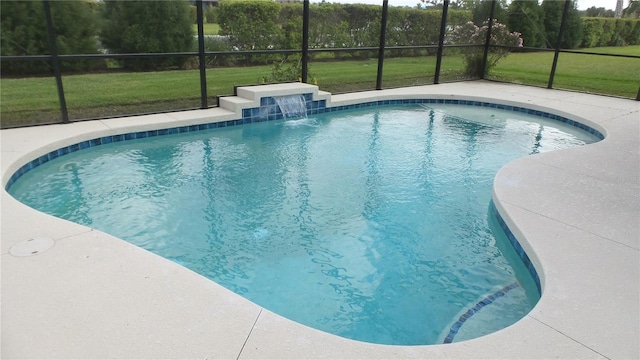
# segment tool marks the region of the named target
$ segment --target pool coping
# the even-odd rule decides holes
[[[640,102],[618,98],[508,84],[476,81],[336,95],[331,96],[331,107],[388,99],[463,98],[525,107],[575,119],[603,133],[606,138],[596,144],[521,158],[504,166],[496,175],[493,192],[496,208],[529,255],[539,274],[544,293],[533,311],[517,323],[498,332],[476,339],[453,344],[422,346],[385,346],[348,340],[297,324],[265,310],[204,278],[169,261],[106,234],[37,212],[17,202],[7,194],[3,187],[16,170],[41,154],[92,138],[155,128],[201,124],[214,119],[233,120],[235,113],[222,108],[6,130],[0,131],[3,188],[1,206],[2,264],[1,322],[3,358],[29,357],[34,358],[506,358],[640,358],[640,229]],[[34,256],[18,257],[8,253],[12,245],[33,238],[53,238],[55,246]]]

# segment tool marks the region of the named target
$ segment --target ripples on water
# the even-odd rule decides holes
[[[184,265],[268,309],[309,326],[353,339],[388,344],[430,344],[440,342],[458,316],[485,296],[517,280],[520,286],[482,312],[461,337],[470,338],[489,333],[517,321],[531,309],[539,296],[525,269],[517,260],[488,213],[493,178],[499,167],[518,157],[595,141],[590,135],[553,123],[511,112],[474,107],[440,106],[436,109],[407,106],[334,113],[309,119],[267,122],[194,133],[158,137],[105,145],[52,160],[22,176],[9,190],[15,198],[39,210],[104,231]]]

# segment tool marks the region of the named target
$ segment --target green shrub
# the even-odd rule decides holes
[[[196,24],[197,22],[197,7],[193,5],[190,5],[189,7],[190,13],[191,23]]]
[[[633,30],[633,26],[630,21],[626,21],[622,19],[616,19],[614,30],[614,34],[609,44],[609,45],[614,46],[623,46],[628,45],[629,36]]]
[[[583,37],[581,46],[588,48],[597,46],[598,42],[599,42],[603,32],[603,23],[600,18],[585,18],[583,21]]]
[[[603,26],[603,29],[597,44],[595,46],[606,46],[611,45],[616,43],[615,34],[616,36],[615,30],[616,26],[615,23],[615,19],[606,19],[611,21],[604,21],[604,18],[602,22]]]
[[[344,7],[346,14],[346,21],[348,25],[348,40],[347,47],[372,47],[379,46],[379,41],[382,11],[382,7],[377,5],[353,4],[345,4]]]
[[[640,44],[640,20],[638,19],[632,20],[634,19],[626,19],[623,21],[629,21],[631,24],[631,30],[629,34],[628,44],[631,45],[636,45]]]
[[[303,25],[302,23],[303,7],[302,3],[283,3],[277,21],[281,29],[281,34],[277,48],[284,49],[300,49],[302,45]]]
[[[502,47],[490,47],[487,58],[486,66],[483,70],[484,49],[484,45],[489,27],[486,20],[480,28],[470,21],[465,24],[455,27],[451,37],[454,44],[467,45],[478,45],[473,47],[465,47],[460,50],[464,59],[466,65],[465,70],[465,75],[472,77],[481,77],[497,64],[499,60],[505,57],[510,53],[511,49]],[[498,45],[512,47],[522,47],[523,40],[518,32],[509,32],[506,25],[497,22],[493,22],[491,29],[491,45]]]
[[[437,44],[439,39],[439,32],[441,12],[432,10],[418,10],[407,8],[389,7],[386,37],[386,41],[387,45],[394,46],[406,45],[408,46]]]
[[[108,49],[112,53],[126,54],[131,53],[160,53],[185,52],[190,50],[194,41],[194,35],[190,13],[189,2],[184,0],[146,1],[127,1],[105,0],[104,18],[106,23],[100,34],[101,41]],[[133,70],[153,70],[182,65],[187,58],[157,58],[153,59],[121,59],[122,67]]]
[[[265,50],[279,45],[280,40],[281,30],[277,23],[281,5],[275,2],[262,0],[226,0],[220,2],[217,9],[217,13],[220,27],[219,35],[228,36],[229,41],[233,49],[241,51],[260,50]],[[247,55],[245,58],[245,64],[263,64],[269,61],[269,55]]]
[[[211,37],[205,37],[205,52],[227,52],[232,50],[229,41],[226,37],[220,36],[215,36]],[[234,65],[235,56],[223,55],[214,55],[212,56],[207,56],[206,60],[207,62],[207,67],[232,66]]]
[[[302,42],[302,19],[303,5],[299,3],[279,3],[255,0],[244,1],[224,0],[216,10],[221,28],[219,34],[230,36],[232,46],[238,50],[262,50],[267,48],[286,49],[299,49]],[[379,47],[381,6],[356,4],[339,4],[323,2],[319,4],[310,4],[309,45],[310,49],[333,48],[355,48],[347,53],[334,53],[334,57],[347,57],[361,59],[372,57],[372,51],[357,49],[364,47]],[[441,11],[435,10],[426,10],[395,7],[389,7],[389,19],[387,25],[386,43],[390,46],[399,45],[434,45],[438,43]],[[452,26],[462,24],[471,19],[472,13],[467,10],[454,10],[449,11],[448,24]],[[262,56],[251,56],[249,61],[259,63],[268,57]],[[425,50],[414,50],[414,56]],[[397,55],[398,51],[393,50],[391,56]],[[253,26],[259,22],[261,27]]]
[[[341,4],[322,2],[324,3],[310,5],[310,12],[309,47],[313,49],[320,48],[340,48],[346,45],[348,36],[347,32],[349,27],[346,20],[346,12]]]
[[[208,23],[213,24],[217,23],[217,18],[216,11],[214,6],[207,6],[205,10],[205,15],[207,24]]]
[[[640,20],[636,19],[593,18],[583,18],[583,37],[581,46],[587,48],[591,47],[618,46],[634,45],[640,43]]]
[[[47,35],[47,29],[42,2],[30,1],[0,1],[0,25],[1,31],[0,52],[2,56],[29,55],[45,55],[50,53]],[[96,7],[93,2],[79,1],[55,1],[50,3],[52,20],[56,37],[56,44],[59,54],[94,54],[98,52],[95,36],[97,32],[97,21],[94,11]],[[51,66],[48,62],[34,61],[11,61],[2,63],[1,71],[3,75],[18,75],[43,74],[51,72]],[[104,62],[90,61],[67,61],[62,64],[62,71],[85,71],[104,67]]]
[[[281,56],[273,62],[270,76],[261,78],[260,83],[271,83],[288,82],[301,81],[302,75],[302,67],[301,56],[297,55],[293,56]]]
[[[231,44],[238,50],[263,50],[276,43],[277,39],[280,34],[280,29],[275,25],[280,11],[280,5],[275,2],[260,0],[248,0],[244,1],[230,0],[219,2],[218,11],[218,17],[220,28],[219,34],[229,36]]]

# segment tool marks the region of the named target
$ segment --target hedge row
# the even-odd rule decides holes
[[[605,46],[613,46],[636,45],[640,44],[640,20],[626,18],[622,19],[608,18],[583,18],[583,36],[581,46],[587,48]]]
[[[256,0],[252,1],[222,1],[217,8],[217,15],[220,26],[220,35],[229,36],[233,47],[240,50],[264,49],[269,46],[282,49],[299,49],[302,39],[302,3],[289,3],[281,4]],[[375,47],[379,45],[381,15],[382,7],[375,5],[322,3],[310,5],[310,16],[309,43],[310,48],[330,48]],[[386,40],[387,45],[424,45],[437,44],[442,11],[389,7]],[[471,20],[472,16],[471,11],[449,10],[448,25],[452,26],[459,25]]]
[[[187,0],[159,1],[125,1],[105,0],[101,1],[51,1],[51,10],[60,54],[174,52],[196,50],[191,24],[195,16],[195,7],[189,5]],[[205,13],[208,21],[218,20],[221,38],[207,39],[209,51],[283,49],[299,49],[302,42],[302,3],[284,3],[256,0],[223,0],[216,8],[207,7]],[[378,47],[382,7],[377,5],[323,3],[310,5],[309,45],[311,49]],[[49,53],[42,3],[38,1],[0,1],[1,55],[39,55]],[[388,46],[434,45],[438,43],[441,11],[411,8],[389,7],[386,40]],[[569,45],[586,47],[640,44],[640,19],[583,18],[580,31],[569,31],[578,39]],[[525,46],[554,46],[555,41],[548,42],[558,32],[542,23],[542,15],[534,12],[543,8],[533,2],[521,0],[514,0],[507,11],[503,9],[501,22],[507,20],[511,31],[523,32]],[[32,74],[51,72],[47,61],[12,62],[2,62],[2,74]],[[480,5],[475,11],[449,9],[447,24],[449,30],[472,19],[485,17],[486,9]],[[181,61],[162,59],[156,61],[144,60],[120,60],[122,67],[134,69],[154,69],[181,65]],[[94,71],[105,66],[103,61],[75,61],[62,63],[65,71]],[[371,56],[371,52],[356,49],[338,56],[362,57]],[[528,33],[521,28],[534,21],[541,24],[535,24],[534,32]],[[245,57],[247,62],[261,62],[260,57]],[[544,21],[551,19],[550,12],[559,12],[546,9]],[[550,32],[536,41],[534,35],[542,35],[542,31]],[[400,50],[393,50],[390,55],[400,54]],[[542,2],[553,6],[556,2]]]
[[[281,4],[256,0],[227,0],[220,2],[215,12],[221,27],[220,34],[228,36],[234,49],[263,49],[267,46],[283,49],[299,48],[301,42],[302,24],[302,3],[285,3]],[[310,5],[310,36],[309,43],[311,48],[328,48],[371,47],[378,46],[380,30],[381,7],[376,5],[322,3]],[[570,13],[569,28],[562,46],[566,48],[634,45],[640,43],[640,19],[579,18],[575,11]],[[546,9],[539,5],[530,6],[531,1],[513,1],[518,4],[500,12],[503,21],[508,20],[510,30],[523,33],[525,46],[542,47],[554,47],[557,30],[562,10],[562,5],[550,1]],[[386,40],[388,46],[432,45],[438,42],[441,11],[410,8],[389,7]],[[449,9],[447,24],[449,29],[473,19],[482,18],[487,10],[480,6],[475,11]],[[527,32],[526,28],[532,20],[539,22],[533,26],[535,31]],[[259,28],[251,24],[261,23]],[[534,14],[537,9],[541,14]],[[530,12],[524,16],[523,11]]]

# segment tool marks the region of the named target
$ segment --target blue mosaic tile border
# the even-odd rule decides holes
[[[491,103],[479,101],[452,99],[411,99],[381,100],[349,105],[330,107],[326,107],[326,100],[313,101],[311,93],[303,94],[307,107],[307,115],[311,115],[323,113],[389,105],[416,104],[448,104],[485,107],[517,112],[549,119],[562,122],[570,126],[573,126],[585,131],[597,137],[601,140],[604,139],[604,135],[597,130],[588,126],[565,117],[538,110],[534,110],[523,107]],[[283,119],[283,115],[273,97],[262,97],[260,103],[260,107],[255,108],[243,109],[243,117],[244,123],[258,122]]]
[[[243,119],[249,122],[258,122],[284,119],[284,116],[274,97],[262,97],[260,100],[260,107],[254,108],[243,109],[242,115]],[[314,101],[311,92],[306,94],[301,94],[304,98],[307,110],[307,115],[313,115],[326,112],[326,100],[322,100]]]
[[[499,213],[492,200],[490,207],[493,213],[497,220],[499,225],[504,232],[512,246],[532,277],[534,281],[539,294],[542,294],[540,279],[538,274],[535,268],[530,259],[524,250]]]
[[[492,201],[490,204],[490,210],[496,218],[500,227],[504,232],[512,246],[532,277],[536,286],[538,293],[542,294],[539,276],[535,268],[530,259],[503,219]],[[503,296],[511,290],[520,286],[516,281],[479,302],[462,315],[459,318],[450,328],[448,335],[444,339],[443,343],[451,343],[464,323],[472,316],[486,306],[491,304],[498,298]]]
[[[476,304],[466,312],[462,315],[459,318],[450,328],[448,335],[445,338],[443,342],[444,344],[448,343],[452,343],[455,337],[462,326],[466,321],[479,311],[486,306],[491,304],[497,299],[503,296],[511,290],[516,288],[520,286],[517,282],[515,282],[488,296]]]
[[[246,124],[246,120],[240,119],[213,123],[178,127],[156,130],[143,131],[116,135],[97,138],[84,141],[55,150],[41,156],[24,165],[13,174],[5,186],[6,191],[24,174],[40,165],[57,158],[77,151],[106,144],[138,139],[167,135],[205,130],[210,129],[232,126]]]
[[[24,165],[13,174],[5,186],[6,191],[23,175],[34,168],[55,158],[80,150],[108,143],[187,132],[204,130],[259,122],[283,119],[283,116],[273,97],[262,97],[260,103],[260,107],[255,108],[243,109],[241,119],[204,124],[137,132],[104,137],[88,140],[53,151],[38,158]],[[564,117],[540,111],[514,106],[469,100],[447,99],[411,99],[381,100],[342,106],[326,107],[326,100],[313,101],[312,93],[304,94],[308,115],[388,105],[417,104],[450,104],[485,107],[524,113],[562,122],[581,129],[594,135],[600,139],[605,139],[602,133],[588,126]]]

